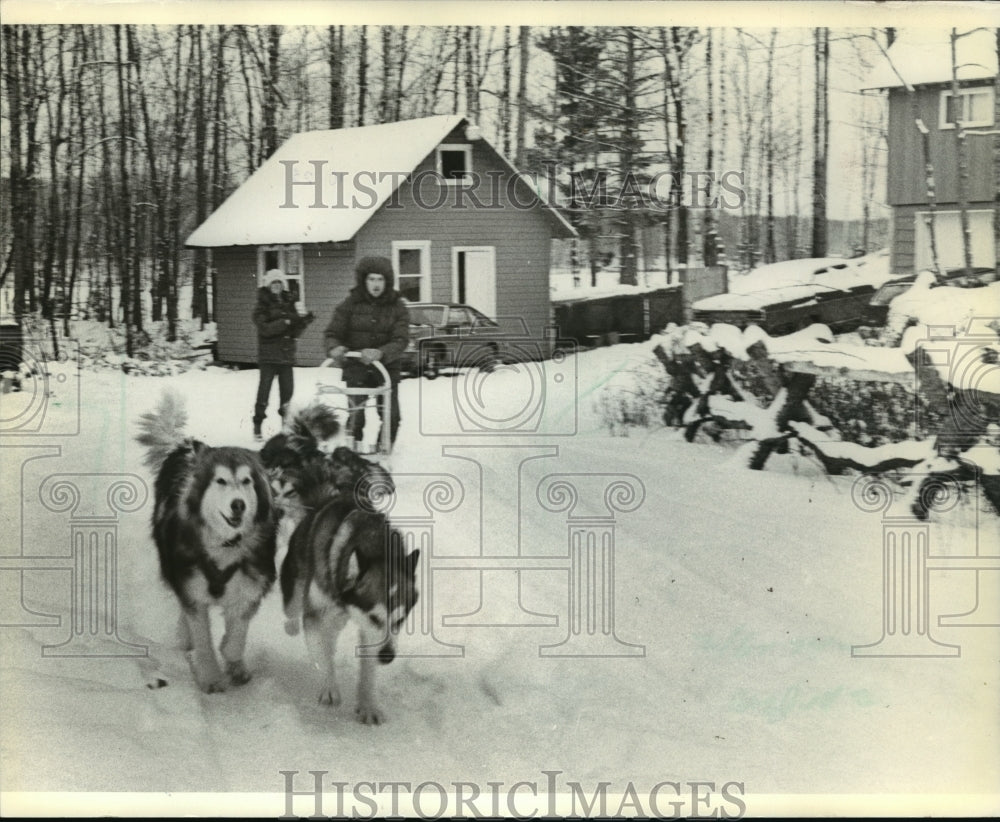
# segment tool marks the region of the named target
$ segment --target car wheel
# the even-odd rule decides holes
[[[502,359],[496,346],[492,346],[481,354],[481,360],[480,369],[486,373],[490,373],[496,370],[504,364]]]
[[[439,353],[433,349],[427,351],[424,355],[421,371],[422,376],[432,380],[438,376],[439,372]]]

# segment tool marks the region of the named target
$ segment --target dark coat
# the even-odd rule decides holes
[[[351,351],[359,351],[366,348],[376,348],[382,351],[381,362],[391,375],[399,375],[401,357],[409,342],[409,316],[404,299],[394,290],[394,281],[390,279],[384,292],[376,299],[369,294],[361,281],[364,275],[358,274],[359,282],[351,291],[348,297],[335,309],[332,319],[325,332],[326,351],[342,345]]]
[[[289,292],[283,291],[279,296],[272,293],[269,288],[263,287],[258,290],[257,303],[251,317],[258,330],[258,364],[294,365],[296,356],[296,339],[313,319],[311,313],[301,317],[296,310],[294,300]]]

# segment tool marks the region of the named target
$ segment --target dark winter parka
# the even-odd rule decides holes
[[[300,316],[297,311],[291,294],[287,290],[275,295],[268,287],[263,287],[258,290],[257,303],[251,317],[258,330],[258,364],[294,365],[296,356],[296,339],[311,320],[310,315]]]
[[[364,258],[355,268],[356,284],[346,299],[335,309],[332,319],[325,332],[326,350],[342,346],[351,351],[359,351],[366,348],[376,348],[382,351],[382,363],[391,375],[398,377],[402,354],[409,342],[409,316],[405,302],[395,289],[395,276],[387,260],[381,264],[373,261],[385,258]],[[371,297],[363,282],[368,273],[380,273],[386,278],[386,288],[378,298]]]

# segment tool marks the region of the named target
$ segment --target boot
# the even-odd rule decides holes
[[[259,442],[263,440],[262,433],[262,423],[257,421],[253,422],[253,434],[255,441]]]

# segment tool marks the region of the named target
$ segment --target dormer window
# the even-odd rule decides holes
[[[984,127],[992,126],[994,122],[994,102],[993,89],[989,87],[961,89],[955,98],[950,90],[942,91],[940,97],[940,129],[953,129],[957,121],[963,128]]]
[[[437,148],[436,161],[436,170],[441,180],[448,185],[471,185],[472,157],[471,146],[458,144],[442,144]]]

